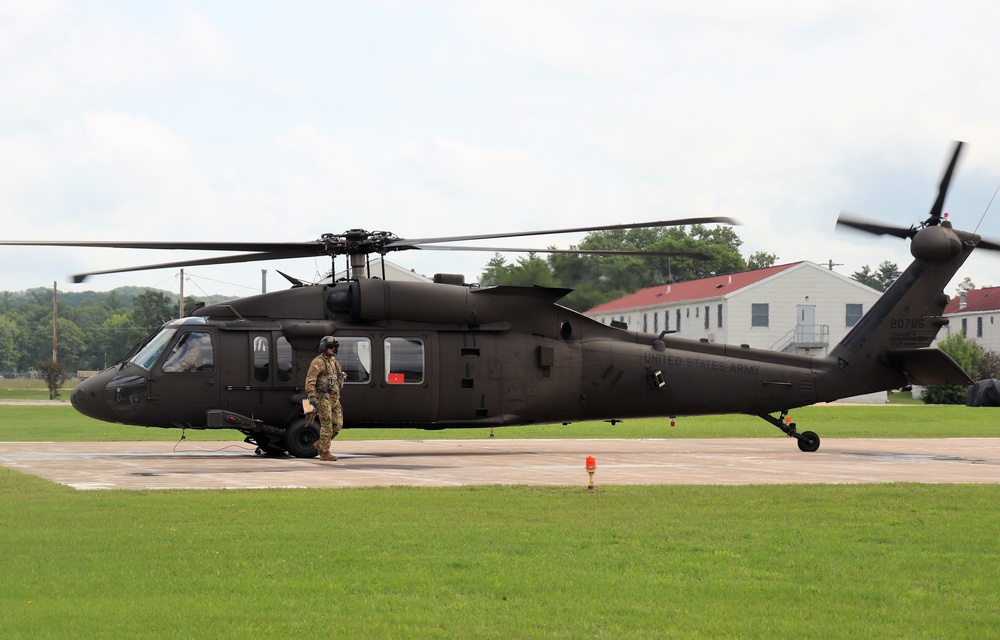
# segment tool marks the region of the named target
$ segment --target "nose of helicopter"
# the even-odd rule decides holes
[[[118,421],[114,410],[107,400],[104,392],[109,382],[114,376],[115,371],[111,369],[99,373],[81,382],[75,387],[70,396],[71,403],[76,410],[87,416],[98,420],[110,422]]]

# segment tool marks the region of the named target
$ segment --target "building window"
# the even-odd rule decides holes
[[[659,330],[658,325],[659,312],[654,312],[653,317],[653,332],[657,334]]]
[[[967,327],[968,321],[967,323],[967,318],[963,318],[961,323],[962,325],[961,332],[963,337],[967,337],[968,333]]]
[[[681,327],[681,310],[677,308],[676,313],[676,325],[675,330],[680,333]]]
[[[717,325],[720,330],[723,326],[723,305],[719,304],[717,308]]]
[[[752,303],[751,308],[751,327],[769,327],[769,303]]]
[[[982,336],[983,338],[983,318],[981,317],[977,317],[977,337],[981,338]]]
[[[710,308],[709,306],[705,306],[704,327],[706,330],[710,328],[710,314],[709,312]]]
[[[863,304],[854,304],[848,303],[846,306],[845,322],[847,327],[853,327],[859,321],[863,314]]]
[[[648,313],[644,313],[643,316],[643,332],[648,332]]]
[[[670,314],[669,310],[665,310],[664,313],[664,331],[669,330],[669,322]]]

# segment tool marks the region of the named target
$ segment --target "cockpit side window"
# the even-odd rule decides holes
[[[147,342],[131,360],[131,362],[147,370],[150,369],[173,337],[176,332],[176,328],[163,328],[154,337]]]
[[[177,343],[163,364],[162,370],[167,373],[190,372],[210,372],[214,370],[214,351],[211,339],[211,334],[207,332],[193,331],[181,335]]]

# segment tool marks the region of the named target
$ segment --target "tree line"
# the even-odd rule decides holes
[[[129,351],[131,347],[169,320],[179,316],[179,302],[177,294],[148,288],[122,287],[109,292],[60,292],[56,295],[57,343],[57,361],[71,374],[79,370],[98,370],[110,365]],[[51,362],[53,342],[53,289],[35,288],[20,292],[0,291],[0,371],[5,375],[24,374],[38,370],[40,363]],[[199,301],[193,297],[185,297],[185,309],[192,309]],[[205,299],[206,303],[220,302],[224,296],[214,296]]]
[[[533,253],[510,264],[499,252],[487,264],[481,278],[481,285],[539,285],[574,289],[560,303],[579,312],[647,287],[773,266],[778,258],[775,254],[758,251],[745,258],[740,252],[742,241],[731,227],[692,225],[689,229],[684,226],[603,231],[591,233],[574,249],[589,250],[635,250],[639,251],[704,253],[712,257],[708,261],[680,257],[602,256],[566,253],[555,253],[544,259]]]

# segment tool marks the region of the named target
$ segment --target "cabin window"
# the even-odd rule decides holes
[[[281,335],[276,342],[276,349],[278,380],[281,382],[291,382],[293,375],[293,351],[291,345],[285,337]]]
[[[769,327],[769,303],[752,303],[751,308],[751,327]]]
[[[863,314],[863,304],[854,304],[848,303],[846,306],[846,316],[845,314],[846,327],[854,327],[861,318]]]
[[[162,370],[167,373],[188,372],[210,372],[214,370],[214,354],[210,332],[188,332],[182,334],[162,366]]]
[[[424,376],[424,344],[422,339],[414,338],[386,338],[384,342],[385,372],[387,384],[419,384],[423,382]]]
[[[259,382],[266,382],[269,378],[270,355],[269,352],[269,342],[267,336],[259,335],[253,338],[253,347],[252,351],[253,363],[254,379]]]
[[[369,383],[371,379],[371,372],[372,352],[370,339],[365,337],[346,337],[338,336],[339,349],[336,357],[347,377],[346,383]]]

